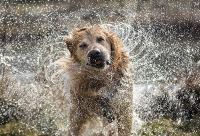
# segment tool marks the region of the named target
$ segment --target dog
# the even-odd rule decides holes
[[[69,130],[68,135],[71,136],[103,136],[101,135],[110,136],[128,136],[132,135],[133,105],[132,100],[133,98],[131,70],[132,65],[129,59],[130,59],[128,55],[124,50],[123,42],[117,35],[97,25],[80,28],[75,29],[70,35],[65,38],[65,42],[71,56],[62,60],[61,63],[68,76],[67,83],[69,87],[70,100],[69,123]]]

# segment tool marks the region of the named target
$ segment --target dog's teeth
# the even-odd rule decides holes
[[[110,65],[112,64],[108,61],[106,61],[107,66],[108,65]]]

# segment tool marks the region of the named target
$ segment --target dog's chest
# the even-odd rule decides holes
[[[105,81],[99,80],[89,79],[87,83],[84,85],[88,87],[86,89],[97,92],[101,89],[99,88],[101,88],[105,86],[106,86],[106,85]]]
[[[79,80],[74,82],[74,83],[71,89],[74,90],[77,95],[88,96],[92,96],[99,95],[101,92],[102,88],[107,88],[105,87],[110,86],[111,82],[106,80],[91,79],[93,78],[89,79],[85,78],[86,79]],[[104,92],[105,94],[105,91]]]

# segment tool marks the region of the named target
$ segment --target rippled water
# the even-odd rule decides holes
[[[134,86],[135,126],[139,129],[141,125],[145,122],[165,115],[176,111],[171,108],[176,100],[176,92],[185,86],[184,82],[191,73],[196,72],[199,74],[200,44],[198,38],[192,40],[193,36],[184,38],[188,31],[183,32],[183,36],[174,34],[177,28],[172,25],[160,24],[159,22],[155,23],[143,24],[134,19],[138,14],[129,6],[119,9],[110,5],[104,6],[97,8],[86,9],[84,8],[70,12],[62,5],[52,5],[16,4],[6,4],[6,9],[4,4],[1,13],[2,17],[1,20],[3,33],[1,33],[2,40],[0,53],[1,81],[4,85],[1,90],[1,99],[12,103],[19,106],[19,110],[20,116],[5,112],[5,116],[16,117],[26,124],[38,129],[45,134],[54,135],[64,135],[67,130],[67,101],[66,97],[67,93],[64,89],[64,79],[65,77],[63,73],[56,73],[58,69],[54,62],[61,57],[69,55],[62,38],[69,33],[74,27],[88,25],[97,23],[106,28],[118,34],[122,39],[125,45],[125,49],[129,52],[133,64],[134,72]],[[165,101],[164,106],[158,102]],[[200,80],[197,78],[197,85],[199,85]],[[4,124],[3,119],[1,124]]]

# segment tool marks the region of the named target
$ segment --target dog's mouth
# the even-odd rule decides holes
[[[102,57],[96,57],[95,59],[93,58],[89,58],[89,62],[86,64],[92,67],[99,68],[97,69],[101,69],[105,68],[106,65],[111,65],[110,61],[105,59]]]
[[[87,66],[88,65],[95,68],[100,69],[106,69],[104,68],[108,65],[112,65],[111,64],[108,58],[104,53],[99,50],[93,50],[89,52],[87,56],[88,60]]]

